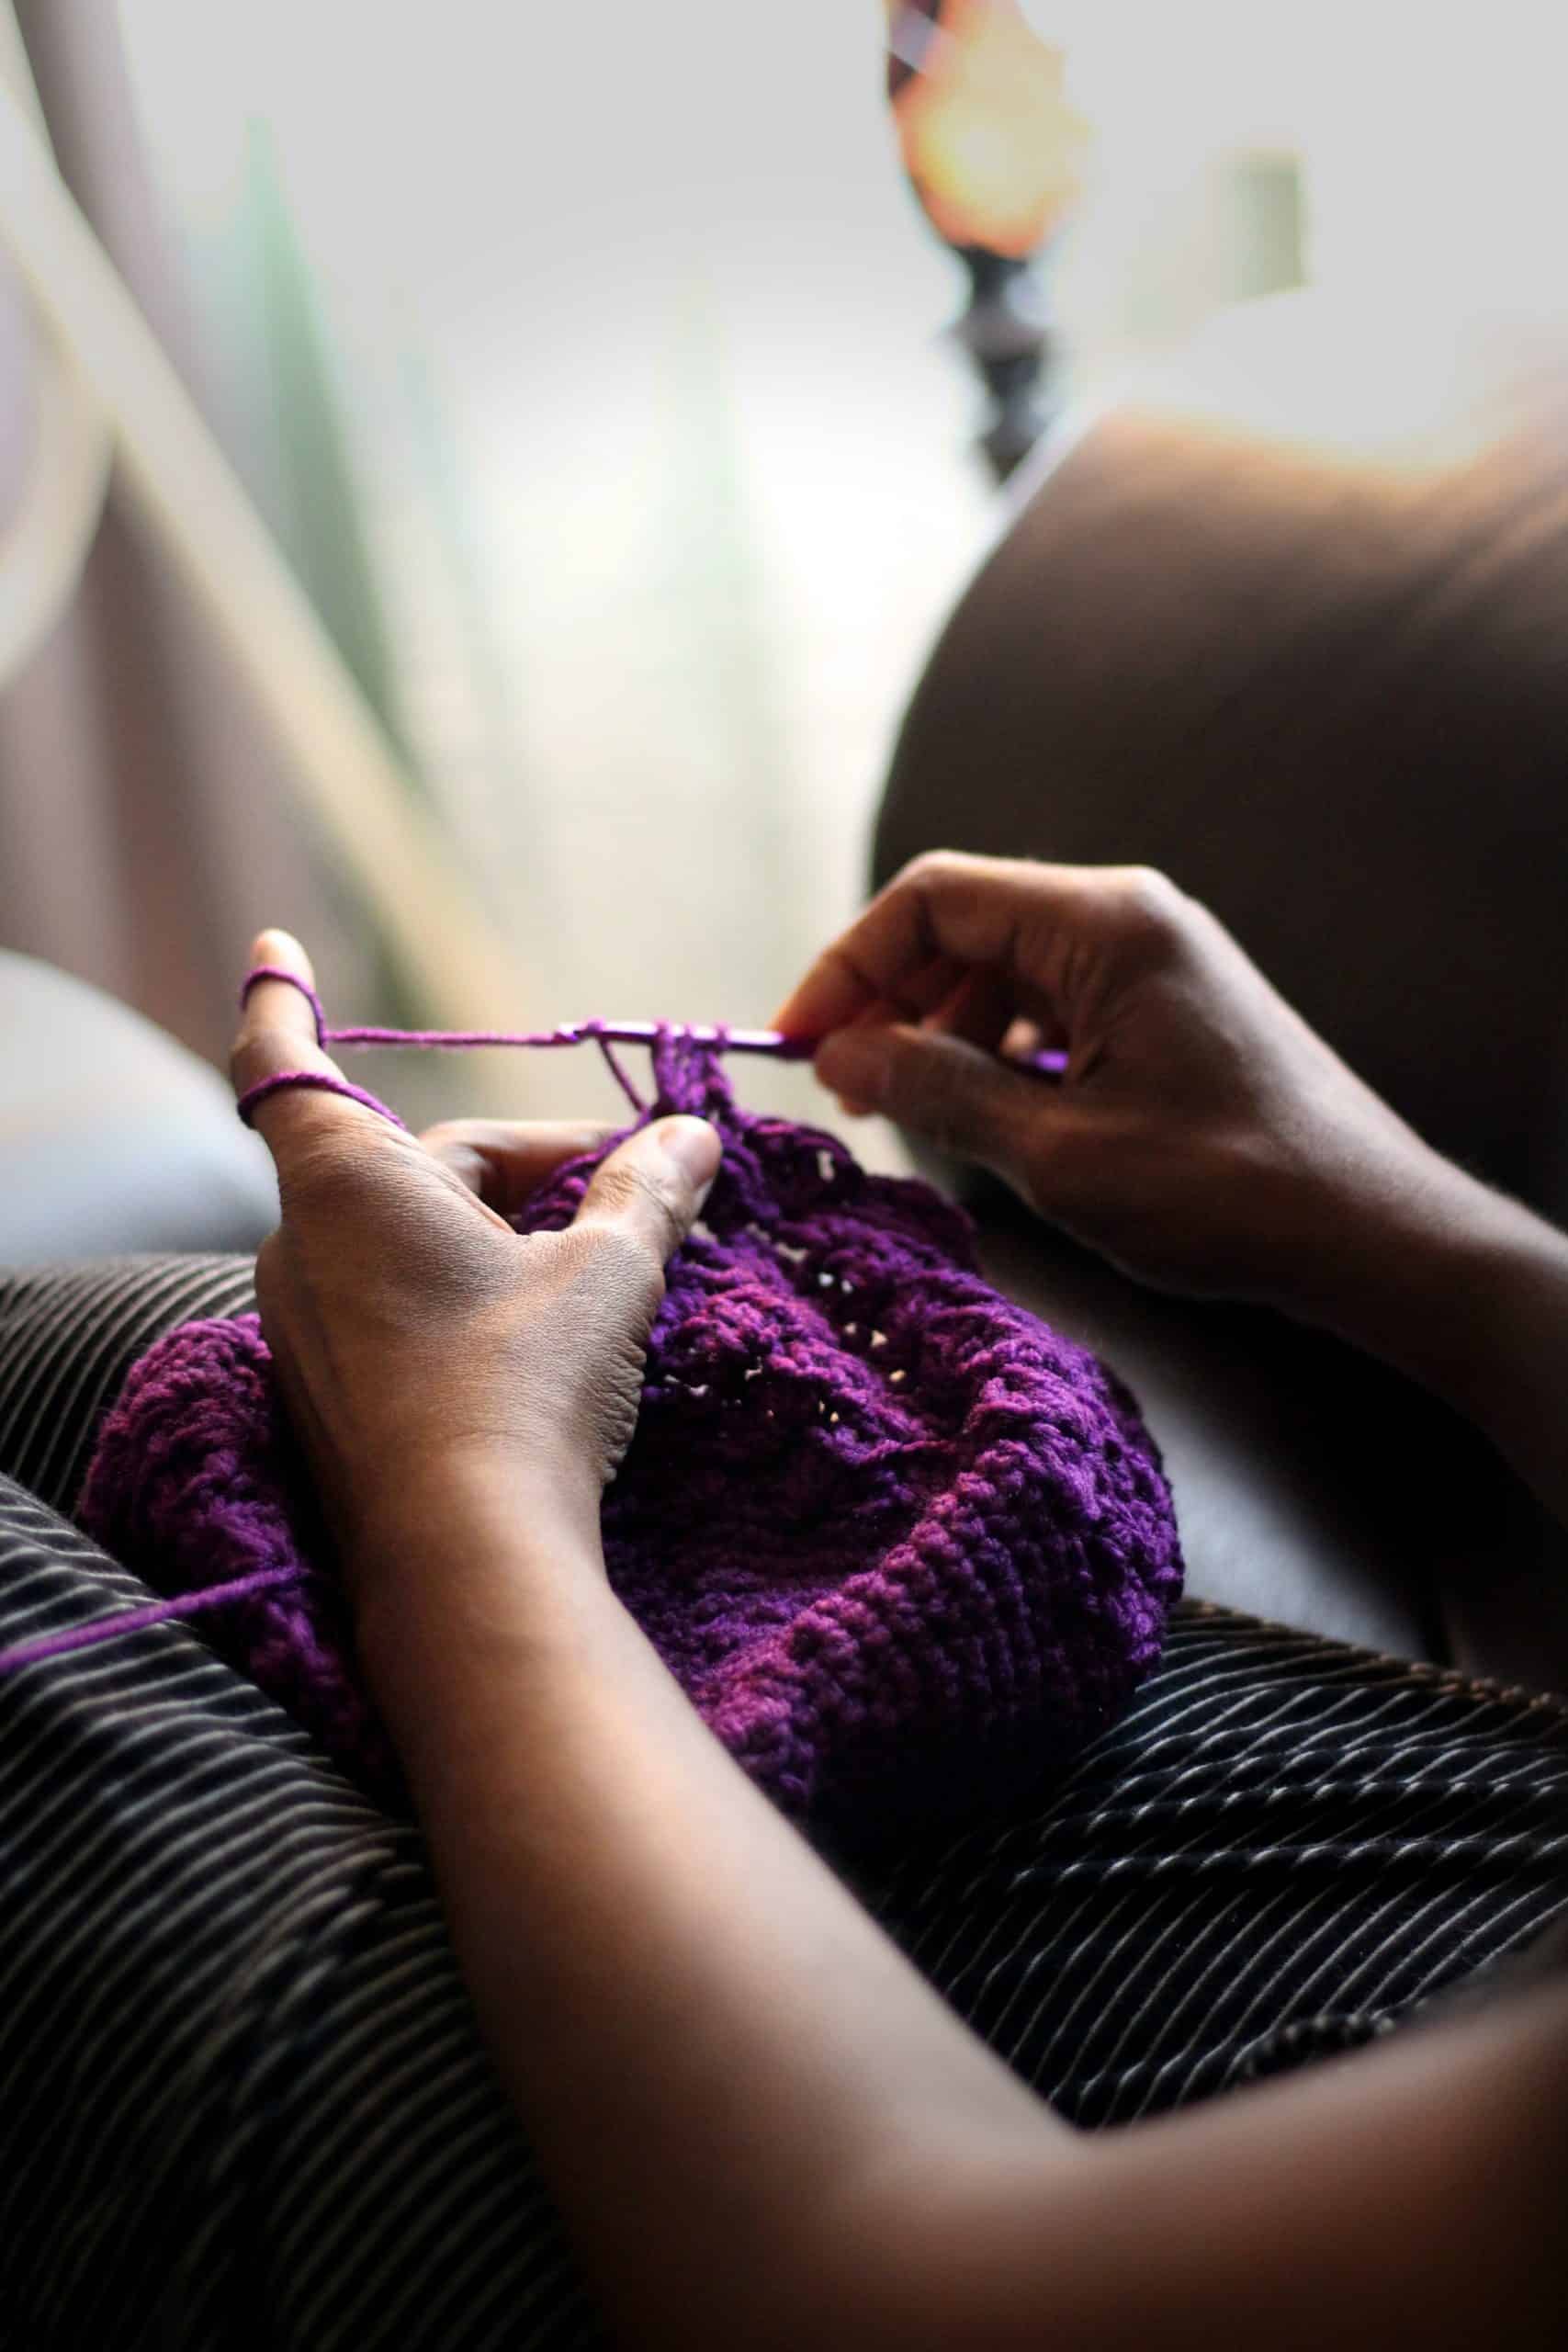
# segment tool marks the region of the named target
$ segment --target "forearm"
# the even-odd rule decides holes
[[[459,1524],[446,1501],[408,1520],[399,1548],[424,1548],[418,1576],[395,1562],[363,1624],[367,1662],[407,1765],[463,1968],[494,2056],[598,2288],[645,2343],[782,2342],[841,2303],[855,2211],[886,2173],[1013,2146],[1075,2156],[1076,2142],[951,2015],[852,1898],[715,1743],[570,1530],[517,1534],[515,1508],[468,1497]]]
[[[1393,2344],[1407,2320],[1435,2346],[1554,2343],[1562,2168],[1562,1996],[1278,2084],[1139,2132],[1079,2137],[1065,2129],[960,2025],[713,1741],[614,1599],[580,1536],[515,1533],[515,1508],[455,1511],[406,1511],[397,1563],[360,1617],[366,1661],[402,1750],[480,2024],[595,2289],[624,2339],[651,2352],[854,2344],[861,2352],[1020,2352],[1050,2337],[1089,2352],[1190,2352],[1245,2313],[1247,2335],[1301,2352],[1361,2312],[1379,2314],[1368,2341]]]
[[[1325,1205],[1322,1217],[1336,1238],[1317,1261],[1312,1288],[1292,1303],[1296,1310],[1420,1382],[1481,1428],[1553,1514],[1568,1525],[1568,1236],[1430,1152],[1411,1167],[1407,1182],[1375,1189],[1364,1202],[1343,1211]]]

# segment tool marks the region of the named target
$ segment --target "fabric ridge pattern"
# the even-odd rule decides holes
[[[0,2341],[190,2352],[254,2340],[289,2352],[571,2352],[606,2340],[471,2020],[419,1832],[356,1791],[302,1728],[212,1652],[207,1626],[168,1623],[20,1670],[0,1688]],[[1127,2124],[1404,2027],[1460,1985],[1477,1996],[1566,1914],[1568,1704],[1550,1695],[1500,1690],[1185,1600],[1173,1611],[1163,1659],[1122,1717],[1047,1785],[953,1827],[908,1835],[897,1861],[861,1875],[857,1890],[954,2009],[1057,2111],[1087,2128]],[[114,1384],[160,1326],[249,1309],[248,1261],[130,1259],[0,1276],[0,1473],[24,1476],[43,1499],[0,1477],[0,1643],[24,1640],[146,1599],[149,1589],[48,1508],[69,1502]]]
[[[1170,1492],[1131,1396],[1097,1359],[994,1291],[976,1269],[968,1219],[923,1183],[868,1176],[831,1135],[740,1109],[713,1049],[670,1032],[654,1046],[655,1114],[697,1111],[721,1130],[726,1155],[699,1229],[676,1255],[650,1342],[638,1432],[603,1511],[610,1578],[717,1736],[784,1809],[854,1836],[1031,1784],[1111,1724],[1156,1660],[1182,1569]],[[258,1323],[247,1317],[193,1323],[168,1334],[134,1368],[101,1435],[82,1499],[82,1522],[126,1564],[183,1589],[298,1564],[299,1583],[243,1597],[213,1616],[213,1638],[378,1794],[392,1791],[392,1761],[353,1673],[351,1641],[329,1577],[330,1553],[289,1442]],[[556,1230],[571,1219],[594,1162],[576,1162],[531,1202],[519,1230]]]

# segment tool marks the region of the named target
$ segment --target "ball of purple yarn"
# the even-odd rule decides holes
[[[834,1136],[738,1107],[715,1054],[670,1035],[656,1049],[653,1112],[698,1111],[722,1130],[725,1159],[700,1227],[676,1256],[649,1344],[640,1423],[602,1515],[610,1580],[716,1736],[752,1778],[791,1814],[853,1833],[917,1815],[962,1813],[1034,1785],[1116,1718],[1156,1659],[1182,1568],[1169,1489],[1131,1396],[1096,1358],[997,1294],[977,1272],[968,1219],[924,1184],[867,1175]],[[139,1361],[102,1431],[81,1506],[83,1523],[159,1589],[180,1591],[265,1566],[298,1564],[299,1585],[251,1597],[209,1623],[210,1637],[378,1794],[396,1788],[396,1763],[358,1680],[327,1543],[286,1425],[258,1321],[247,1317],[180,1327]],[[558,1229],[572,1216],[593,1163],[564,1168],[517,1222],[520,1230]]]

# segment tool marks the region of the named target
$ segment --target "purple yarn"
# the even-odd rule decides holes
[[[253,967],[246,975],[240,989],[238,1002],[243,1013],[254,987],[263,980],[279,981],[292,987],[307,1000],[314,1014],[318,1043],[326,1044],[328,1032],[324,1005],[316,990],[298,974],[282,966],[262,965]]]
[[[329,1026],[320,994],[298,974],[281,966],[266,965],[253,967],[242,985],[239,1001],[243,1011],[254,988],[263,979],[283,982],[299,990],[313,1010],[319,1044],[364,1047],[382,1046],[467,1050],[483,1047],[552,1048],[610,1041],[652,1046],[663,1035],[676,1032],[720,1053],[737,1051],[759,1053],[786,1059],[809,1059],[815,1049],[809,1041],[775,1031],[741,1028],[721,1023],[696,1024],[595,1019],[558,1024],[551,1029],[535,1032],[405,1030],[376,1025]]]
[[[303,1089],[328,1092],[360,1104],[407,1132],[405,1123],[387,1105],[372,1094],[334,1073],[311,1070],[284,1070],[261,1080],[239,1096],[236,1105],[238,1114],[247,1125],[254,1124],[254,1110],[262,1102],[281,1091]]]
[[[300,1571],[293,1563],[258,1570],[230,1582],[122,1611],[107,1619],[94,1619],[48,1636],[41,1636],[0,1651],[0,1673],[92,1646],[131,1631],[230,1604],[273,1587],[297,1584]]]
[[[654,1043],[655,1117],[682,1110],[709,1118],[724,1136],[725,1158],[698,1228],[676,1255],[649,1346],[635,1442],[603,1506],[611,1582],[721,1742],[789,1812],[856,1833],[913,1812],[956,1811],[1033,1782],[1114,1719],[1156,1661],[1182,1568],[1169,1492],[1133,1399],[1095,1358],[996,1293],[976,1271],[969,1220],[924,1184],[867,1175],[835,1136],[737,1106],[713,1044],[667,1030]],[[255,1317],[182,1326],[140,1360],[102,1430],[81,1504],[82,1522],[125,1563],[175,1593],[241,1577],[254,1586],[213,1621],[216,1643],[378,1793],[396,1789],[396,1764],[355,1675],[349,1623]],[[595,1161],[563,1168],[516,1221],[519,1231],[559,1229],[571,1220]],[[278,1570],[294,1580],[254,1589]]]
[[[462,1050],[490,1047],[541,1049],[596,1044],[613,1080],[639,1118],[648,1108],[614,1050],[615,1042],[653,1046],[660,1037],[676,1033],[672,1024],[597,1020],[564,1023],[547,1031],[518,1033],[491,1030],[457,1032],[408,1031],[378,1026],[329,1027],[321,998],[308,981],[282,966],[254,967],[242,985],[239,1001],[243,1011],[254,986],[263,979],[283,982],[297,989],[313,1009],[318,1042],[322,1046]],[[299,1086],[334,1093],[376,1112],[400,1128],[406,1124],[379,1099],[337,1075],[323,1071],[286,1070],[258,1082],[241,1094],[235,1108],[246,1125],[254,1125],[254,1107],[273,1094]],[[744,1051],[786,1059],[808,1059],[814,1049],[808,1042],[772,1031],[733,1029],[724,1024],[682,1024],[680,1034],[719,1053]]]

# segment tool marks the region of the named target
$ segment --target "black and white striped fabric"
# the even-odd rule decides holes
[[[254,1261],[243,1257],[158,1255],[92,1261],[0,1274],[0,1471],[68,1516],[82,1487],[99,1422],[118,1394],[132,1363],[164,1332],[187,1320],[240,1315],[254,1309]]]
[[[471,2023],[416,1827],[378,1813],[271,1703],[211,1654],[197,1624],[162,1624],[0,1680],[0,2341],[9,2346],[552,2347],[598,2342],[594,2319]],[[1124,2123],[1383,2032],[1533,1939],[1568,1907],[1568,1706],[1551,1697],[1497,1690],[1190,1604],[1177,1614],[1165,1664],[1125,1719],[1037,1800],[863,1874],[861,1891],[899,1941],[982,2035],[1064,2113],[1088,2126]],[[170,1321],[247,1305],[249,1267],[204,1260],[126,1261],[0,1281],[0,1465],[39,1491],[0,1479],[0,1646],[147,1597],[48,1504],[70,1499],[100,1410],[130,1358]]]

